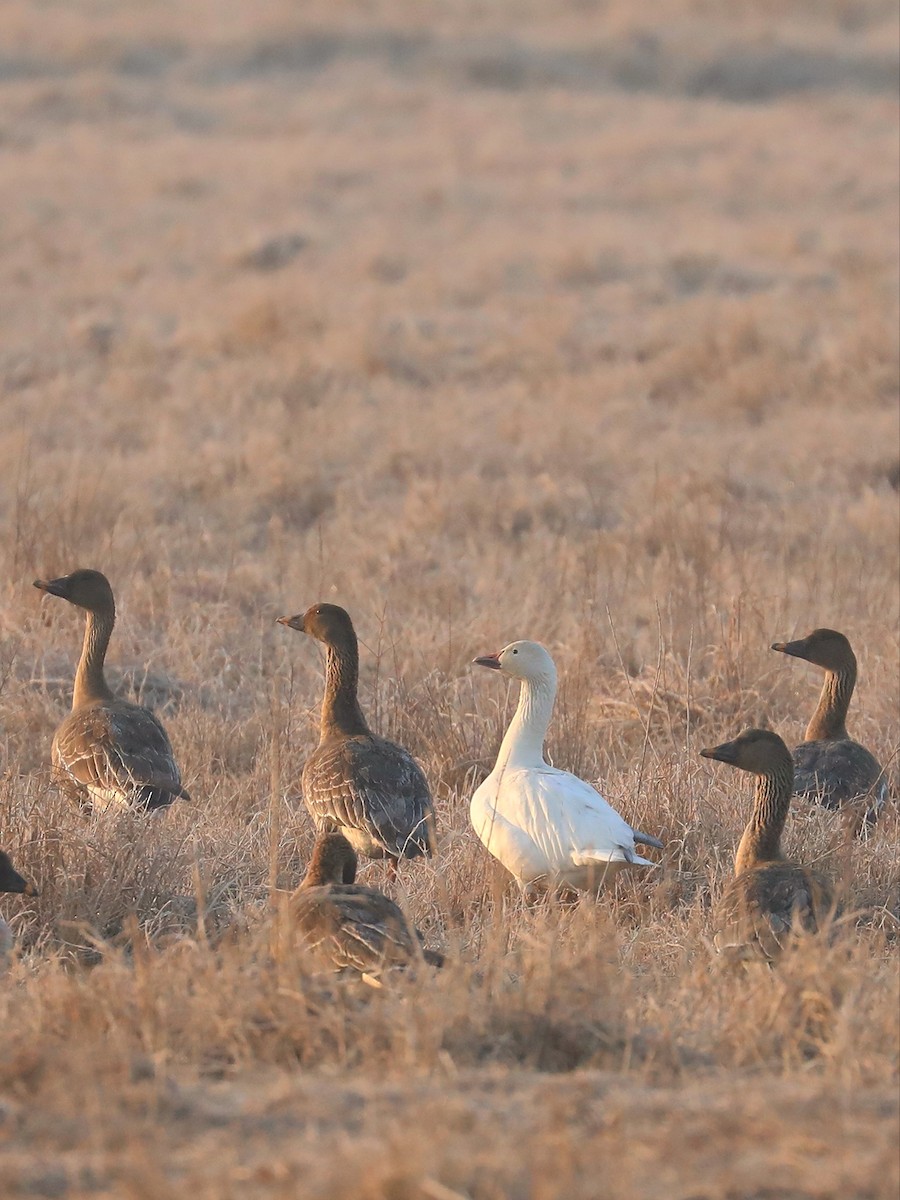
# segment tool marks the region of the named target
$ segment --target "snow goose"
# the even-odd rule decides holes
[[[856,831],[875,821],[887,798],[887,781],[881,766],[869,750],[849,737],[846,727],[846,716],[857,678],[857,661],[848,639],[837,631],[819,628],[800,640],[773,643],[772,650],[807,661],[825,670],[825,679],[817,707],[807,728],[804,741],[794,750],[794,794],[832,809],[843,809],[853,814]]]
[[[553,708],[558,678],[553,660],[545,648],[536,642],[515,641],[496,654],[476,658],[473,663],[500,672],[520,681],[519,705],[502,741],[495,767],[473,795],[469,814],[475,832],[490,853],[512,873],[529,899],[540,889],[563,887],[594,891],[624,867],[656,865],[635,853],[636,842],[662,849],[659,839],[634,830],[590,785],[570,773],[548,766],[543,756],[543,745]]]
[[[358,643],[351,619],[343,608],[322,602],[311,607],[302,615],[278,618],[278,622],[321,641],[326,647],[325,692],[321,713],[319,744],[303,768],[301,783],[304,800],[318,831],[341,831],[358,854],[374,858],[387,857],[393,869],[398,859],[432,854],[433,845],[434,809],[429,787],[421,768],[404,748],[371,733],[358,702]]]
[[[34,586],[48,594],[62,598],[87,612],[82,654],[76,672],[71,713],[55,731],[51,752],[54,780],[69,797],[95,809],[131,804],[151,810],[170,804],[177,796],[188,800],[165,728],[149,709],[114,696],[104,679],[104,660],[116,618],[113,593],[107,578],[97,570],[79,569],[69,575],[49,581],[36,580]]]
[[[784,858],[781,848],[781,837],[790,806],[794,773],[792,757],[782,738],[769,730],[749,729],[732,741],[699,752],[704,757],[717,760],[757,775],[754,806],[735,855],[734,874],[718,905],[715,944],[720,952],[737,959],[760,954],[773,959],[793,931],[816,932],[833,908],[833,894],[827,881],[810,869]]]
[[[357,857],[351,844],[340,832],[319,833],[305,877],[291,898],[290,907],[291,916],[306,944],[317,956],[326,960],[336,970],[353,969],[369,980],[388,968],[405,966],[423,960],[433,966],[442,966],[443,958],[439,953],[423,948],[421,936],[393,901],[376,889],[355,884]]]

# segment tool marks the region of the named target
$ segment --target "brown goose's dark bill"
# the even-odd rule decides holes
[[[64,579],[48,580],[35,580],[33,586],[38,589],[48,594],[60,597],[65,598]]]
[[[282,616],[276,619],[276,623],[284,625],[295,630],[302,631],[303,627],[303,615],[295,615],[293,616]]]
[[[493,655],[489,655],[477,657],[473,660],[473,664],[492,669],[500,669],[501,666],[498,653]]]
[[[715,747],[702,749],[700,751],[700,756],[734,765],[737,753],[734,742],[728,742]]]
[[[803,653],[805,646],[805,640],[790,642],[776,642],[771,645],[772,650],[792,656],[799,657],[804,657]]]

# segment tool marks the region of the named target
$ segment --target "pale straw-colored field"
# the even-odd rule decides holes
[[[0,80],[0,320],[1,843],[41,895],[0,901],[19,948],[0,990],[0,1192],[4,1197],[379,1200],[839,1200],[896,1197],[898,1184],[898,303],[896,7],[878,0],[761,2],[524,0],[240,5],[15,0],[4,6]],[[302,873],[313,835],[299,796],[300,767],[314,742],[322,679],[318,645],[273,621],[323,599],[346,606],[362,638],[362,702],[375,727],[413,750],[436,792],[440,856],[404,867],[395,886],[379,864],[361,874],[400,900],[450,965],[381,990],[313,975],[278,905]],[[848,913],[834,941],[805,942],[776,969],[730,973],[710,954],[711,915],[748,810],[751,782],[696,752],[763,722],[796,743],[814,706],[820,674],[767,648],[820,624],[846,631],[861,662],[850,728],[888,766],[894,797],[871,839],[846,848],[827,814],[798,816],[788,825],[788,851],[841,879]],[[469,660],[523,636],[547,644],[563,681],[549,746],[554,762],[596,782],[628,818],[666,841],[661,867],[573,910],[524,907],[467,827],[467,799],[492,762],[515,694]],[[49,739],[68,705],[82,617],[30,585],[80,565],[107,571],[120,604],[109,675],[163,715],[193,798],[161,816],[83,817],[49,786]]]

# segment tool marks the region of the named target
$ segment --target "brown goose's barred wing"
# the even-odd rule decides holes
[[[307,945],[328,960],[335,969],[351,968],[361,972],[374,972],[393,966],[404,966],[423,955],[418,935],[395,903],[376,890],[356,885],[328,885],[299,890],[292,899],[292,915]]]
[[[433,803],[426,779],[418,765],[404,749],[384,739],[368,736],[360,736],[325,742],[308,759],[303,771],[302,782],[304,801],[318,829],[344,829],[358,832],[375,845],[365,853],[381,852],[391,856],[412,858],[432,852]]]
[[[837,739],[801,743],[794,751],[794,794],[822,804],[829,809],[837,809],[866,797],[869,817],[873,820],[886,801],[888,790],[886,777],[879,763],[866,748],[851,739]]]
[[[151,809],[168,805],[178,796],[189,798],[181,783],[180,775],[168,737],[161,723],[148,709],[116,699],[110,703],[97,704],[74,711],[58,729],[53,741],[52,754],[55,777],[66,790],[82,799],[133,802]]]
[[[716,946],[721,950],[745,949],[771,958],[776,956],[792,933],[801,932],[816,933],[833,909],[833,897],[828,884],[813,871],[789,862],[778,862],[749,869],[736,876],[728,886],[718,906]]]

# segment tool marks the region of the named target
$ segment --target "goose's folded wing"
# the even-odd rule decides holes
[[[337,824],[364,831],[392,854],[410,856],[430,851],[432,840],[433,805],[427,782],[416,761],[402,748],[383,739],[345,739],[318,748],[307,762],[303,774],[304,800],[315,822],[320,825]]]
[[[387,897],[371,889],[349,885],[310,890],[302,897],[295,913],[307,943],[326,951],[337,968],[350,967],[362,972],[391,963],[407,962],[419,953],[418,942],[401,910]]]
[[[850,739],[836,739],[801,743],[794,751],[795,777],[794,791],[799,795],[821,800],[827,807],[838,807],[868,795],[872,808],[879,809],[887,799],[887,780],[876,758],[862,745]]]
[[[142,787],[154,787],[182,794],[180,775],[167,734],[158,719],[146,708],[121,702],[106,706],[98,706],[73,712],[56,733],[53,746],[56,766],[79,785],[87,788],[126,794]]]
[[[633,830],[595,789],[574,775],[552,770],[530,771],[513,774],[502,782],[504,795],[508,787],[516,787],[518,774],[524,777],[519,789],[524,801],[523,817],[526,830],[548,853],[557,856],[561,862],[571,860],[572,854],[590,851],[595,857],[607,852],[616,854],[623,846],[634,852]]]

